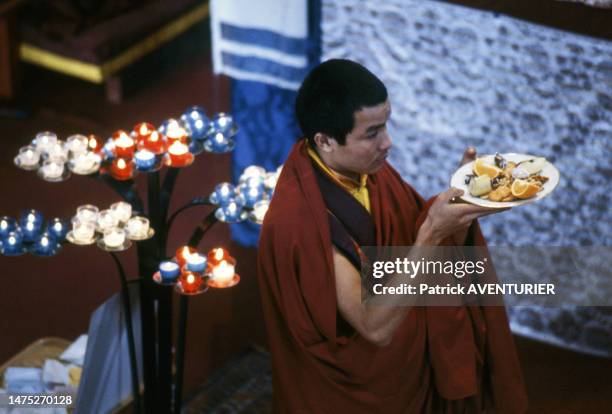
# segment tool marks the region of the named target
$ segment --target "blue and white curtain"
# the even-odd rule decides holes
[[[228,75],[232,78],[231,111],[240,129],[236,137],[236,148],[233,153],[233,177],[235,182],[246,166],[257,164],[271,171],[284,162],[292,145],[301,136],[293,111],[296,92],[308,71],[320,59],[320,16],[321,0],[211,0],[211,26],[213,42],[213,64],[215,73]],[[256,246],[259,226],[249,223],[232,225],[232,237],[243,245]]]

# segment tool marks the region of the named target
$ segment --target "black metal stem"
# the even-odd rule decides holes
[[[181,295],[180,299],[179,320],[177,343],[177,351],[176,358],[177,372],[175,381],[174,398],[174,407],[173,414],[180,414],[182,403],[182,392],[183,384],[184,362],[185,348],[187,327],[188,307],[188,303],[189,297],[185,295]]]
[[[124,310],[128,340],[129,355],[131,372],[132,386],[132,390],[134,401],[134,412],[138,414],[141,412],[140,397],[140,386],[134,336],[132,321],[131,304],[128,284],[122,264],[114,252],[109,252],[116,265],[119,275],[121,286],[121,293]]]
[[[188,245],[192,247],[197,248],[201,240],[209,229],[218,221],[215,215],[215,210],[211,211],[200,223],[193,232],[189,240]]]

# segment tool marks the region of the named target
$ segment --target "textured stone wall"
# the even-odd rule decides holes
[[[541,202],[482,220],[484,232],[491,244],[499,245],[612,246],[610,199],[612,167],[612,42],[567,33],[503,16],[430,0],[390,0],[383,2],[351,0],[323,0],[323,58],[344,57],[359,61],[383,79],[389,89],[393,110],[390,128],[395,143],[390,161],[413,186],[426,197],[445,189],[465,147],[472,144],[481,153],[525,152],[548,157],[561,171],[562,179],[557,191]],[[604,309],[510,308],[513,330],[578,349],[612,355],[612,313]]]

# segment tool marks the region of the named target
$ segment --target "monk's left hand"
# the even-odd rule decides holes
[[[463,156],[460,163],[460,167],[470,162],[475,160],[477,152],[475,148],[473,147],[468,147],[464,152]]]

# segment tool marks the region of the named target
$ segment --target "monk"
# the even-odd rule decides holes
[[[468,305],[448,307],[407,306],[371,306],[361,298],[360,246],[389,246],[486,245],[476,219],[494,211],[479,206],[452,202],[463,193],[453,187],[427,202],[385,161],[392,143],[386,127],[392,108],[384,84],[363,66],[347,60],[329,60],[314,68],[304,81],[296,99],[296,115],[304,136],[294,146],[284,166],[263,224],[259,245],[258,270],[264,313],[272,359],[274,391],[274,412],[279,413],[385,414],[404,413],[524,413],[527,404],[522,375],[504,308]],[[464,154],[464,162],[475,158],[475,150],[471,149]]]

